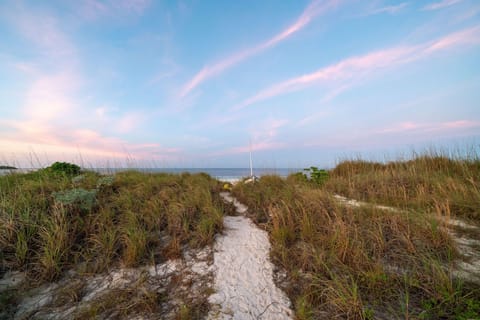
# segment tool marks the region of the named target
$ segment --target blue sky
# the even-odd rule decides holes
[[[480,2],[476,0],[384,1],[337,0],[273,1],[160,1],[146,0],[6,1],[0,3],[0,161],[24,166],[45,165],[57,160],[79,162],[87,166],[122,166],[126,165],[170,167],[247,167],[250,140],[256,167],[302,167],[312,165],[329,166],[341,157],[359,154],[376,157],[431,145],[443,147],[464,143],[477,144],[480,133]]]

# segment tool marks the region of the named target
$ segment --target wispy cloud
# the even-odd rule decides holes
[[[41,152],[53,153],[57,156],[78,154],[79,150],[92,157],[96,156],[123,157],[126,151],[136,156],[151,159],[159,158],[158,154],[170,154],[177,151],[154,144],[137,144],[103,133],[109,131],[120,134],[129,133],[144,120],[144,116],[138,112],[125,112],[119,115],[115,108],[104,106],[90,109],[81,102],[86,100],[82,97],[83,85],[89,80],[82,76],[81,60],[76,45],[68,33],[64,31],[62,20],[49,12],[41,11],[20,4],[14,7],[7,20],[18,34],[23,37],[37,53],[31,62],[21,61],[14,63],[14,67],[25,75],[26,83],[23,96],[19,97],[17,107],[19,112],[11,119],[4,118],[0,120],[2,135],[0,142],[0,150],[9,150],[13,153],[24,154],[34,147]],[[125,10],[139,10],[145,1],[119,1],[116,6],[125,6]],[[88,123],[81,123],[86,114],[92,118]]]
[[[462,120],[458,120],[456,121],[452,121],[432,123],[411,121],[399,123],[384,129],[379,130],[378,133],[394,133],[411,132],[418,131],[425,132],[436,131],[455,130],[468,129],[473,128],[480,127],[480,121]]]
[[[288,124],[288,120],[284,119],[268,119],[257,125],[251,130],[251,134],[253,141],[264,140],[270,140],[276,137],[280,128]]]
[[[200,71],[184,85],[180,96],[185,96],[207,79],[217,75],[246,59],[274,46],[280,42],[290,37],[305,27],[317,16],[335,7],[342,0],[327,0],[323,1],[319,0],[314,0],[303,12],[296,21],[285,29],[268,40],[255,46],[236,53],[222,60],[206,66]]]
[[[322,110],[322,111],[307,115],[295,124],[296,127],[303,127],[311,124],[317,121],[318,120],[323,118],[329,115],[331,113],[328,111]]]
[[[236,147],[231,148],[220,154],[218,155],[240,154],[249,152],[250,150],[255,151],[261,151],[279,149],[283,148],[287,146],[285,143],[273,141],[258,141],[260,142],[252,143],[251,146],[247,145]]]
[[[139,15],[143,14],[146,9],[150,6],[152,0],[109,0],[105,1],[95,0],[87,0],[79,2],[78,6],[78,10],[82,17],[89,20],[92,20],[107,16],[114,16],[130,14]]]
[[[434,2],[423,7],[423,10],[431,11],[432,10],[436,10],[451,6],[458,3],[462,1],[463,0],[441,0],[443,1]]]
[[[28,83],[23,92],[23,97],[20,97],[18,106],[25,121],[38,123],[44,125],[60,117],[73,114],[77,101],[75,94],[82,81],[79,70],[79,63],[78,50],[68,35],[62,29],[62,22],[50,12],[26,7],[20,2],[13,6],[6,16],[6,20],[17,33],[19,37],[27,40],[32,54],[29,61],[16,61],[13,66],[24,75]]]
[[[351,83],[352,79],[360,79],[374,72],[412,62],[428,56],[438,51],[454,48],[464,45],[476,44],[480,43],[480,26],[475,27],[451,34],[436,40],[417,45],[395,47],[370,53],[362,56],[349,58],[321,69],[315,72],[290,79],[274,85],[259,92],[233,108],[237,110],[260,101],[265,100],[283,94],[301,89],[314,84],[322,83],[330,85],[337,82],[341,88],[347,83]]]
[[[288,145],[284,142],[280,142],[276,140],[277,137],[281,128],[287,125],[289,121],[285,119],[277,119],[271,118],[263,121],[248,129],[247,130],[248,134],[251,138],[251,141],[247,142],[243,145],[226,149],[226,150],[216,153],[215,156],[222,156],[226,155],[246,153],[250,151],[261,151],[279,149],[283,148]]]
[[[353,134],[350,132],[342,132],[332,133],[323,139],[314,138],[312,139],[304,139],[300,144],[306,147],[346,148],[352,150],[373,147],[385,147],[389,148],[395,145],[399,146],[403,146],[424,141],[433,141],[444,138],[461,137],[469,136],[473,134],[478,135],[480,132],[480,121],[470,120],[454,120],[452,121],[427,122],[417,121],[407,121],[398,123],[394,123],[382,128],[365,128],[358,130]]]
[[[408,6],[409,4],[408,2],[404,2],[397,5],[393,5],[387,6],[382,7],[371,10],[367,15],[372,15],[384,13],[393,14],[399,13],[400,12]]]
[[[71,64],[75,64],[77,55],[76,48],[67,35],[61,30],[61,22],[54,16],[47,12],[34,11],[24,6],[20,3],[12,6],[11,10],[6,13],[5,18],[21,35],[33,44],[32,53],[41,58],[54,60],[58,63],[67,61]]]

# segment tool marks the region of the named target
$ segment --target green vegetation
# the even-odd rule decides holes
[[[50,166],[45,169],[46,170],[50,173],[55,174],[63,174],[68,176],[72,176],[77,175],[80,173],[81,169],[78,165],[73,164],[64,162],[55,162]]]
[[[215,234],[223,229],[224,204],[219,195],[222,185],[206,174],[148,174],[131,171],[118,173],[114,176],[102,176],[93,172],[83,172],[80,176],[77,167],[59,163],[45,169],[25,174],[14,174],[0,177],[0,277],[8,270],[25,270],[29,279],[28,286],[33,287],[59,278],[68,270],[76,270],[84,274],[99,273],[118,267],[127,267],[161,263],[168,259],[181,257],[185,248],[200,248],[213,242]],[[125,301],[133,303],[121,315],[148,306],[144,311],[149,311],[161,297],[149,292],[131,292],[126,290],[113,293]],[[105,297],[97,306],[103,311],[110,306],[111,301]],[[2,294],[2,301],[12,301],[13,297]],[[205,302],[200,304],[205,312]],[[193,314],[199,310],[190,310]]]
[[[439,215],[455,215],[477,218],[480,211],[480,162],[476,160],[455,160],[434,156],[422,156],[410,161],[383,164],[360,161],[344,161],[317,183],[315,176],[316,168],[311,168],[309,180],[302,174],[294,174],[285,179],[274,176],[263,176],[257,184],[237,184],[233,189],[234,195],[251,209],[250,213],[255,222],[264,226],[269,233],[272,244],[271,257],[275,264],[288,272],[288,293],[294,304],[298,319],[338,318],[361,319],[385,318],[448,319],[463,319],[474,318],[480,314],[480,292],[479,287],[462,281],[453,276],[453,259],[457,256],[452,240],[438,220]],[[392,205],[406,210],[385,210],[372,206],[349,206],[332,197],[335,193],[364,201]]]
[[[215,234],[223,230],[222,216],[233,209],[222,202],[219,192],[229,190],[248,207],[251,218],[268,231],[272,245],[271,258],[276,265],[287,272],[287,281],[283,284],[294,305],[297,319],[347,318],[352,319],[394,318],[415,319],[475,319],[480,313],[480,289],[475,285],[454,276],[454,260],[460,256],[441,218],[455,216],[478,222],[480,218],[480,161],[478,157],[455,159],[434,153],[416,157],[412,160],[381,163],[353,160],[344,161],[328,172],[313,166],[285,179],[275,176],[263,176],[256,184],[223,184],[205,174],[148,174],[130,171],[108,176],[81,170],[78,166],[66,163],[56,163],[48,168],[25,174],[0,176],[0,276],[11,270],[26,271],[29,280],[26,289],[57,279],[73,268],[81,274],[93,274],[111,270],[116,267],[131,267],[157,264],[173,258],[181,258],[186,248],[201,248],[213,242]],[[163,291],[153,290],[146,277],[141,277],[134,283],[126,287],[115,288],[75,314],[76,318],[115,317],[126,318],[141,313],[156,313],[164,301],[173,297],[181,303],[176,313],[176,319],[200,319],[208,312],[207,289],[198,300],[178,293],[170,286]],[[53,303],[60,305],[79,300],[85,284],[78,277]],[[11,315],[18,300],[17,292],[9,289],[0,293],[0,315]],[[338,200],[335,194],[370,203],[391,206],[399,210],[386,210],[376,206],[352,206]],[[185,279],[176,279],[170,284],[179,286]]]
[[[12,166],[2,165],[0,165],[0,170],[16,170],[17,168]]]
[[[392,162],[385,164],[368,162],[359,160],[355,161],[344,161],[331,171],[330,179],[326,184],[326,189],[339,194],[359,200],[394,206],[403,209],[410,209],[464,217],[472,219],[480,220],[480,160],[477,156],[470,159],[452,159],[440,154],[434,153],[430,155],[419,156],[412,160]]]
[[[304,171],[308,174],[303,174],[305,180],[311,181],[313,183],[321,186],[322,185],[326,182],[329,176],[328,172],[324,169],[319,169],[316,167],[312,166],[309,168],[304,169]]]

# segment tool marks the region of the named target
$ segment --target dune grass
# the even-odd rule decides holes
[[[284,179],[276,176],[264,176],[256,184],[235,184],[232,193],[247,206],[252,219],[268,231],[272,245],[271,256],[276,266],[287,271],[287,280],[280,285],[285,288],[293,303],[298,319],[346,318],[351,319],[464,319],[475,318],[480,312],[480,294],[478,286],[454,278],[453,261],[458,256],[453,241],[438,218],[451,215],[478,221],[480,217],[480,162],[478,158],[458,159],[438,154],[419,155],[412,160],[378,163],[359,160],[343,161],[327,173],[322,171],[315,183],[297,174]],[[68,270],[75,269],[85,274],[100,273],[116,267],[134,267],[180,257],[185,248],[200,248],[213,242],[215,234],[222,231],[222,215],[232,210],[219,196],[222,184],[205,174],[153,174],[128,171],[109,176],[102,176],[94,172],[56,173],[50,169],[25,174],[15,173],[0,177],[0,276],[11,270],[25,271],[28,277],[27,288],[58,279]],[[115,289],[76,315],[81,318],[104,316],[127,317],[140,312],[157,312],[165,295],[149,289],[141,279],[134,287]],[[177,319],[202,318],[208,310],[207,299],[191,301],[184,297],[177,297],[185,303],[176,314]],[[334,198],[334,193],[371,203],[392,206],[400,210],[386,210],[373,206],[348,206]],[[55,303],[78,300],[83,286],[74,284],[58,297]],[[0,308],[9,311],[17,302],[17,293],[8,289],[0,294]]]
[[[26,272],[28,278],[27,287],[35,287],[43,283],[56,280],[68,270],[75,270],[87,274],[104,272],[116,267],[132,267],[148,264],[157,264],[171,258],[180,258],[185,248],[201,248],[213,242],[215,234],[222,231],[225,206],[219,195],[220,183],[206,174],[154,174],[132,171],[120,172],[112,176],[102,176],[96,173],[87,171],[77,175],[53,173],[47,169],[25,174],[11,174],[0,177],[0,277],[7,271],[17,270]],[[145,292],[146,301],[142,303],[143,298],[130,292],[117,293],[126,300],[133,299],[136,304],[134,309],[141,308],[145,302],[150,308],[159,298]],[[99,307],[103,311],[110,300],[106,299]],[[7,302],[12,300],[4,297]]]
[[[480,294],[478,287],[455,278],[452,263],[457,254],[452,240],[436,218],[439,213],[431,214],[441,206],[448,206],[451,213],[474,218],[478,215],[479,163],[432,157],[421,157],[411,161],[385,164],[349,161],[341,163],[329,173],[329,179],[321,186],[307,181],[300,175],[292,175],[285,179],[274,176],[263,176],[257,184],[238,184],[233,189],[234,195],[249,207],[252,218],[269,232],[272,245],[271,257],[276,265],[288,272],[287,291],[294,304],[298,319],[341,318],[357,319],[390,318],[413,319],[466,319],[478,316],[480,309]],[[372,202],[392,205],[410,210],[384,210],[371,206],[352,207],[341,203],[333,197],[334,193]]]
[[[432,152],[420,155],[409,161],[401,161],[389,162],[385,164],[356,160],[345,161],[336,166],[330,173],[330,178],[326,184],[326,189],[355,199],[395,206],[401,208],[431,211],[438,211],[443,214],[452,213],[453,215],[475,220],[480,220],[480,159],[477,155],[473,155],[468,158],[451,158],[439,152]]]

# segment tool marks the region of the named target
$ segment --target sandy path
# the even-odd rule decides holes
[[[215,279],[215,293],[209,297],[209,301],[213,306],[207,318],[212,319],[293,319],[293,313],[290,308],[290,301],[282,291],[273,282],[273,266],[269,259],[270,244],[267,233],[256,226],[250,219],[243,216],[228,216],[223,219],[227,231],[222,235],[217,237],[215,245],[214,261]],[[227,193],[222,193],[223,198],[229,202],[233,202],[239,213],[244,213],[246,208]]]

